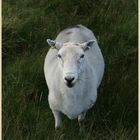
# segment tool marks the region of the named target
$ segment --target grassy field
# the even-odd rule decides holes
[[[137,14],[138,10],[137,5],[137,0],[80,0],[82,1],[74,0],[3,0],[2,13],[3,46],[2,48],[3,66],[2,70],[3,90],[3,132],[3,140],[137,140],[138,126],[137,107],[138,101],[137,80],[138,73],[137,59],[138,53],[137,18]],[[97,38],[104,57],[106,66],[103,80],[98,92],[98,98],[94,107],[88,112],[85,123],[86,133],[80,136],[77,120],[70,120],[64,116],[63,117],[64,128],[59,131],[54,131],[54,119],[52,113],[49,108],[47,100],[48,92],[44,77],[43,66],[45,56],[49,48],[46,42],[46,38],[50,38],[54,39],[59,32],[66,27],[77,24],[82,24],[93,30]]]

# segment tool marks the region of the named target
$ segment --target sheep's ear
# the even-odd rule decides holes
[[[85,51],[91,48],[95,42],[97,40],[90,40],[81,44],[83,49],[85,50],[83,51]]]
[[[62,44],[53,40],[49,39],[47,39],[47,42],[49,45],[50,46],[53,48],[60,49],[62,46]]]

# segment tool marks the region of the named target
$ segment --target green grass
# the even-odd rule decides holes
[[[75,0],[18,0],[3,0],[3,6],[2,21],[3,39],[2,37],[3,45],[2,49],[3,65],[2,71],[3,77],[3,130],[3,140],[136,140],[138,137],[138,117],[137,109],[138,99],[137,78],[138,74],[137,57],[138,44],[137,27],[137,15],[138,9],[136,0],[83,0],[79,1]],[[54,129],[54,119],[47,100],[48,92],[47,86],[44,79],[43,66],[45,56],[49,48],[45,39],[50,38],[54,39],[61,30],[71,25],[79,24],[79,23],[84,25],[93,30],[97,38],[105,60],[105,72],[103,80],[98,92],[98,98],[94,107],[88,112],[85,123],[86,133],[82,135],[78,135],[79,132],[77,120],[70,120],[64,116],[63,117],[64,128],[61,130],[56,132]]]

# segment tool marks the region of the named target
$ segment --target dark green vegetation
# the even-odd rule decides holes
[[[137,93],[137,49],[137,0],[80,0],[27,0],[3,0],[3,49],[2,47],[3,62],[3,140],[136,140],[137,138]],[[77,120],[70,121],[67,117],[63,116],[64,124],[64,128],[56,133],[54,130],[54,119],[47,102],[48,90],[44,78],[43,67],[44,59],[49,47],[47,45],[46,38],[50,38],[54,39],[59,32],[66,27],[80,23],[92,29],[96,36],[104,56],[106,65],[104,78],[99,89],[98,99],[94,107],[88,112],[85,123],[86,133],[82,135],[78,135],[78,125]]]

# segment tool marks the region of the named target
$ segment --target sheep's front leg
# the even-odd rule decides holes
[[[52,111],[55,119],[55,130],[59,129],[59,127],[60,129],[62,125],[61,114],[59,111]]]
[[[80,131],[84,131],[84,121],[86,114],[86,112],[82,112],[78,117],[78,124],[79,122]]]

